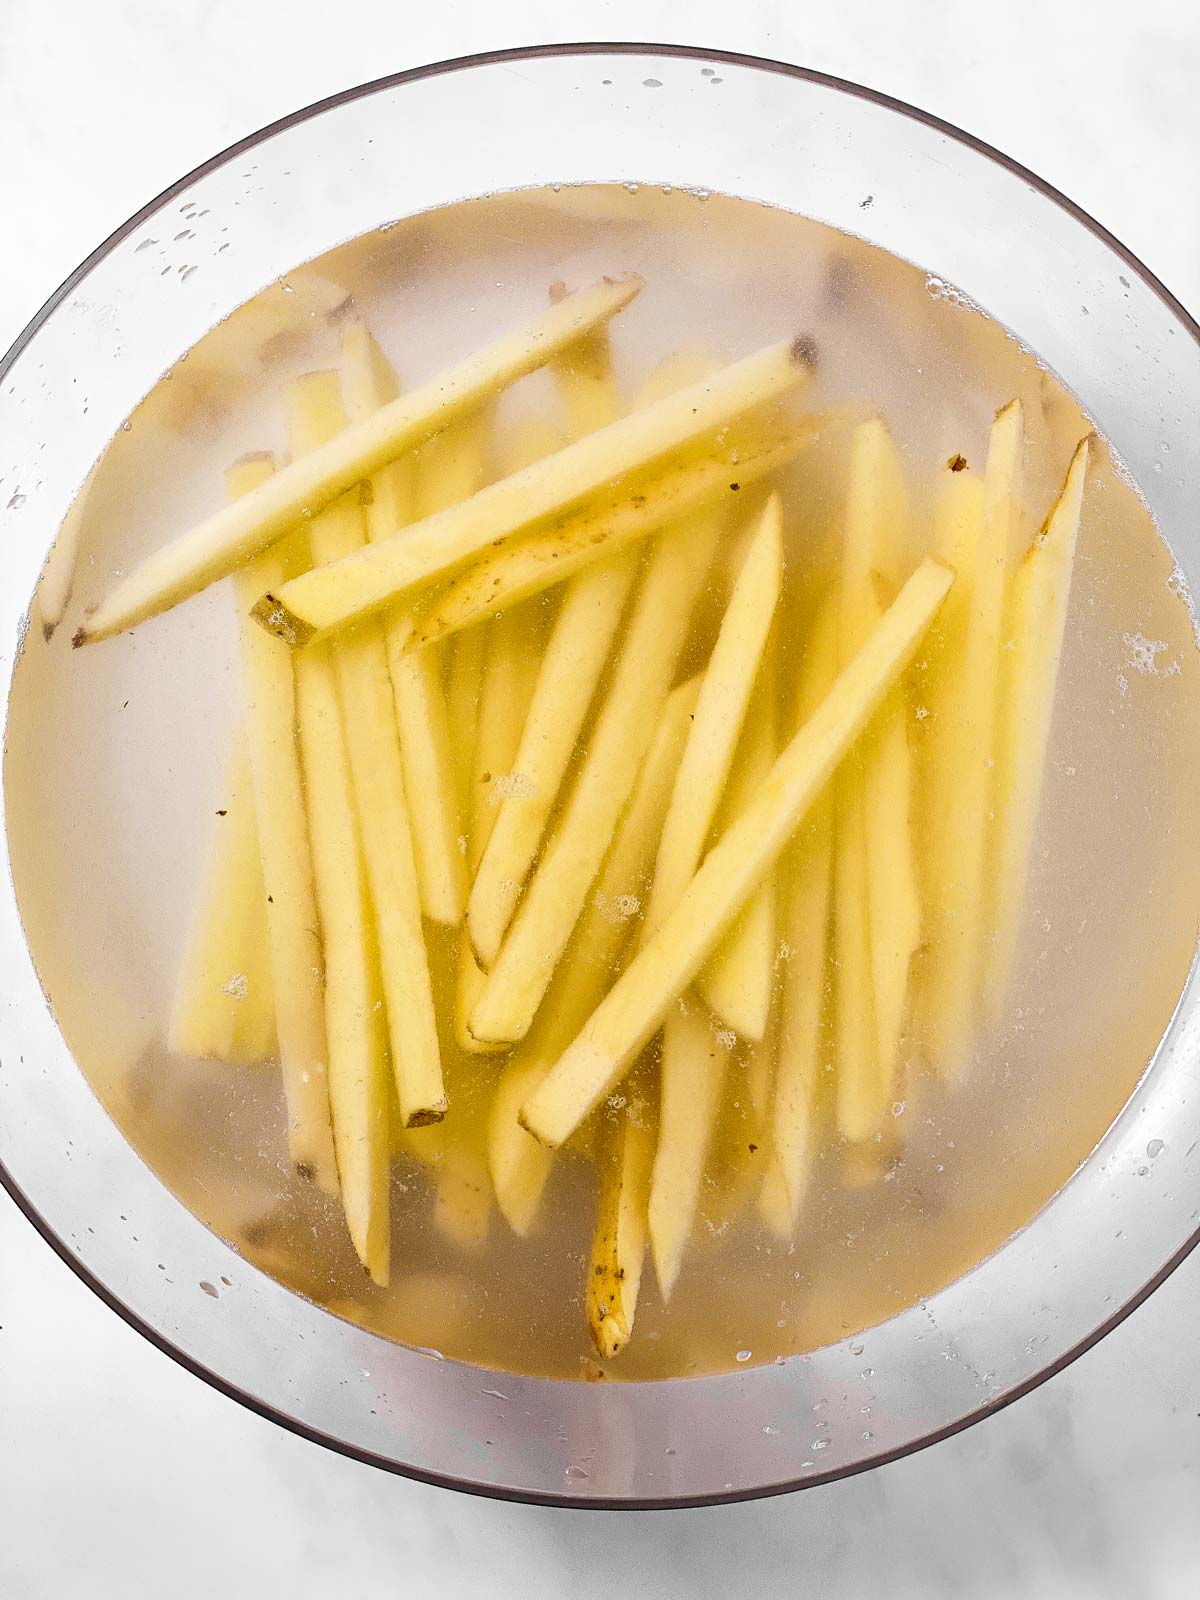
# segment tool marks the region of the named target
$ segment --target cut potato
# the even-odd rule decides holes
[[[617,480],[633,474],[757,406],[779,398],[811,378],[811,345],[803,338],[767,348],[574,442],[551,456],[484,489],[472,499],[410,528],[404,539],[371,546],[330,567],[301,575],[261,601],[255,612],[262,624],[296,646],[365,615],[444,575],[493,544],[558,513]]]
[[[935,823],[941,833],[940,859],[944,867],[938,925],[928,967],[924,1026],[926,1047],[940,1075],[953,1081],[965,1071],[976,1019],[982,973],[984,922],[986,916],[989,821],[996,797],[994,768],[998,745],[1001,656],[1011,572],[1020,517],[1024,413],[1016,400],[998,413],[992,428],[983,493],[983,515],[979,553],[975,564],[956,691],[943,710],[948,723],[942,747],[953,763],[953,777],[943,784],[947,806]]]
[[[602,1360],[613,1359],[627,1343],[632,1330],[639,1293],[647,1234],[647,1209],[656,1138],[652,1111],[648,1098],[634,1096],[628,1105],[616,1112],[608,1130],[601,1162],[597,1220],[586,1284],[586,1314],[592,1342]]]
[[[822,430],[822,418],[811,417],[733,426],[698,448],[663,464],[654,474],[597,494],[581,508],[567,513],[546,528],[505,541],[497,550],[485,553],[423,608],[419,608],[411,648],[419,648],[560,583],[599,560],[606,559],[708,503],[719,502],[732,510],[746,486],[789,462]]]
[[[774,874],[768,874],[759,884],[697,979],[696,988],[724,1024],[742,1038],[758,1044],[764,1040],[774,984],[776,897]],[[723,807],[724,820],[731,821],[752,801],[769,772],[778,752],[774,676],[769,662],[764,662],[756,697],[749,716]]]
[[[636,560],[630,553],[587,569],[568,583],[542,661],[514,763],[521,779],[520,790],[505,796],[471,887],[468,911],[469,934],[477,957],[486,970],[495,960],[540,844],[637,573]],[[578,439],[614,420],[620,404],[605,335],[598,332],[551,363],[567,417],[570,436]],[[415,657],[417,661],[429,655],[429,647]]]
[[[669,1298],[676,1282],[697,1210],[705,1168],[717,1124],[730,1056],[729,1044],[718,1036],[721,1028],[702,1001],[685,995],[666,1017],[661,1044],[659,1136],[654,1159],[648,1209],[648,1225],[657,1278],[664,1301]]]
[[[514,1230],[524,1237],[533,1225],[554,1155],[519,1124],[518,1110],[582,1027],[610,984],[644,903],[645,890],[700,687],[698,676],[669,694],[651,744],[593,890],[576,927],[567,959],[559,966],[532,1034],[515,1052],[500,1080],[489,1121],[489,1161],[499,1207]]]
[[[713,847],[674,910],[617,981],[580,1034],[521,1110],[523,1125],[546,1145],[557,1147],[619,1079],[696,973],[805,815],[894,682],[904,672],[954,579],[950,568],[930,558],[914,572],[858,655],[840,674],[830,693],[777,759],[758,796]]]
[[[973,582],[983,529],[983,482],[954,456],[942,474],[935,516],[935,549],[957,572],[956,582],[928,637],[926,653],[927,666],[921,689],[924,715],[918,728],[921,793],[921,871],[927,918],[927,949],[919,1002],[919,1033],[923,1044],[945,1031],[936,1014],[942,1000],[935,970],[951,931],[951,906],[958,865],[949,851],[954,842],[954,811],[958,798],[958,734],[956,701],[962,677]]]
[[[630,618],[575,783],[471,1015],[471,1031],[481,1039],[513,1042],[525,1036],[577,920],[651,740],[686,640],[692,608],[704,583],[720,531],[719,519],[711,513],[702,513],[660,537],[634,597]]]
[[[438,1120],[445,1114],[446,1102],[429,970],[384,637],[379,621],[373,620],[331,647],[330,656],[337,679],[346,751],[352,778],[354,803],[372,907],[392,1063],[402,1122],[408,1127]],[[337,373],[316,373],[297,380],[288,389],[290,438],[296,457],[332,438],[345,420]],[[309,530],[314,562],[321,563],[362,546],[367,536],[361,507],[353,497],[345,497],[311,519]]]
[[[88,472],[59,529],[43,568],[36,593],[35,612],[45,640],[50,640],[66,612],[73,591],[80,544],[84,530],[89,498],[97,475],[106,458],[102,455]]]
[[[908,1008],[910,966],[922,933],[911,825],[912,766],[909,745],[909,709],[899,685],[879,711],[867,736],[839,776],[835,873],[838,1015],[838,1124],[844,1138],[872,1138],[891,1103],[896,1061]],[[890,589],[902,564],[909,517],[900,461],[883,422],[875,419],[856,427],[852,440],[839,617],[839,652],[844,662],[859,648],[880,615],[877,585]]]
[[[814,1151],[822,1042],[822,1018],[828,1009],[830,921],[834,830],[832,799],[828,792],[817,801],[785,857],[782,875],[783,937],[787,950],[781,999],[772,1130],[773,1158],[759,1210],[778,1237],[790,1237],[799,1215],[810,1175]],[[836,679],[838,655],[836,603],[827,600],[819,611],[808,642],[801,682],[801,721],[814,714]]]
[[[173,1005],[168,1032],[168,1047],[174,1054],[246,1064],[261,1060],[270,1050],[274,1035],[274,1011],[270,975],[261,959],[266,943],[266,906],[249,761],[244,735],[239,735],[214,838],[206,893],[201,897]]]
[[[324,997],[328,1051],[328,1092],[343,1210],[356,1252],[374,1283],[388,1283],[390,1249],[388,1088],[383,1035],[377,1006],[378,986],[371,909],[356,824],[350,767],[344,739],[335,670],[327,647],[318,647],[296,662],[296,699],[325,967]]]
[[[412,654],[405,651],[413,628],[409,617],[390,611],[382,621],[400,739],[400,747],[422,909],[431,920],[453,926],[462,919],[466,895],[466,869],[458,843],[462,828],[439,657],[434,651]],[[414,472],[412,462],[396,463],[374,475],[365,515],[370,542],[391,538],[406,523],[474,493],[482,483],[484,426],[480,416],[467,413],[425,444],[418,456]],[[350,424],[366,419],[392,400],[398,389],[394,374],[364,325],[356,321],[346,326],[342,336],[343,392]]]
[[[1050,736],[1089,454],[1089,439],[1083,439],[1075,451],[1062,488],[1040,532],[1013,576],[1005,634],[1012,648],[1005,647],[995,785],[995,817],[993,945],[988,960],[986,997],[991,1015],[996,1016],[1005,993],[1013,963]]]
[[[664,919],[690,881],[702,857],[733,762],[779,596],[783,572],[782,511],[778,495],[770,495],[760,517],[724,615],[702,683],[695,714],[660,842],[646,925],[651,933]]]
[[[632,277],[618,281],[606,280],[551,307],[525,328],[506,336],[341,433],[260,485],[256,490],[148,557],[109,594],[75,636],[77,645],[103,639],[170,608],[237,569],[290,530],[297,521],[322,509],[345,491],[455,420],[619,312],[639,292],[641,280]]]
[[[265,635],[250,619],[249,609],[259,592],[308,563],[308,539],[299,529],[238,573],[234,581],[246,725],[266,907],[267,941],[279,1053],[287,1109],[289,1152],[297,1170],[310,1175],[325,1192],[337,1195],[338,1186],[328,1089],[323,960],[300,751],[297,740],[294,665],[290,652]],[[247,456],[227,473],[229,495],[241,495],[269,477],[274,467],[269,456]]]

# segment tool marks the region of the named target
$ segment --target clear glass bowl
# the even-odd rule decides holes
[[[626,181],[728,193],[817,218],[917,263],[1011,328],[1070,388],[1134,475],[1189,584],[1200,578],[1200,540],[1194,512],[1200,472],[1200,329],[1156,280],[1093,221],[1026,171],[936,120],[866,90],[780,64],[665,47],[576,47],[518,51],[420,69],[342,95],[266,129],[189,175],[123,226],[53,296],[0,364],[0,653],[7,691],[46,554],[93,460],[155,382],[210,326],[296,264],[389,221],[467,197],[538,185]],[[118,1132],[72,1060],[43,996],[25,940],[6,855],[0,882],[0,1179],[58,1252],[122,1316],[193,1372],[283,1425],[373,1464],[473,1491],[589,1506],[687,1504],[772,1493],[856,1471],[927,1444],[997,1409],[1069,1362],[1148,1294],[1196,1242],[1200,1136],[1196,998],[1190,982],[1152,1064],[1106,1138],[1054,1200],[986,1262],[921,1304],[850,1340],[779,1365],[658,1383],[592,1385],[496,1375],[388,1342],[325,1312],[249,1266],[164,1189]],[[814,1410],[828,1425],[814,1446]]]

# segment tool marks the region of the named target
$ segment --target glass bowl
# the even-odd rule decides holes
[[[189,174],[114,233],[51,298],[0,363],[0,639],[5,708],[46,554],[93,460],[155,382],[208,328],[290,268],[370,229],[460,199],[533,186],[621,181],[726,193],[814,217],[914,262],[1013,330],[1069,387],[1137,480],[1188,584],[1200,579],[1200,537],[1193,508],[1200,477],[1200,329],[1168,292],[1101,227],[1030,173],[938,120],[867,90],[787,65],[684,48],[602,45],[520,50],[440,64],[357,88],[274,124]],[[937,1440],[996,1410],[1064,1366],[1136,1306],[1195,1244],[1200,1213],[1200,1076],[1195,989],[1190,981],[1151,1064],[1107,1136],[1053,1200],[996,1253],[929,1299],[852,1339],[776,1364],[721,1375],[643,1383],[585,1384],[491,1373],[384,1340],[326,1312],[250,1266],[175,1200],[121,1136],[71,1058],[38,981],[18,912],[6,837],[0,888],[0,1179],[51,1245],[104,1300],[161,1349],[222,1391],[299,1433],[375,1465],[474,1492],[585,1506],[698,1504],[778,1492],[861,1470]]]

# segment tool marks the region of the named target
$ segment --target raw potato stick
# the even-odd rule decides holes
[[[101,640],[166,610],[227,575],[271,545],[304,517],[314,514],[352,487],[490,397],[620,311],[639,292],[641,280],[633,276],[619,281],[606,280],[547,309],[523,329],[507,335],[333,438],[318,450],[296,460],[239,502],[217,513],[150,556],[115,587],[77,633],[75,644]]]
[[[329,1098],[343,1209],[356,1252],[374,1282],[387,1285],[390,1249],[388,1088],[382,1033],[376,1008],[377,989],[368,890],[356,826],[351,774],[344,740],[336,677],[328,646],[309,651],[296,663],[296,698],[325,965],[325,997]]]
[[[633,918],[638,915],[700,687],[699,676],[677,687],[667,698],[655,735],[594,887],[575,930],[568,958],[560,965],[531,1036],[514,1053],[499,1082],[489,1121],[489,1160],[499,1206],[514,1231],[524,1237],[532,1227],[553,1160],[553,1153],[528,1134],[518,1121],[519,1108],[569,1044],[604,995],[630,937]]]
[[[262,624],[297,646],[362,616],[457,567],[488,546],[578,503],[612,482],[644,468],[755,407],[777,399],[812,378],[812,341],[800,338],[765,349],[596,432],[482,490],[470,500],[410,528],[403,539],[372,546],[328,568],[301,575],[261,601],[255,612]]]
[[[466,899],[465,865],[457,842],[462,832],[439,657],[435,652],[405,653],[411,633],[411,619],[392,610],[382,618],[389,673],[391,678],[422,909],[431,920],[451,926],[461,921]],[[367,534],[372,543],[391,537],[414,517],[471,495],[482,483],[482,421],[477,415],[464,415],[426,443],[416,459],[386,466],[372,478],[366,510]],[[395,397],[398,385],[385,357],[362,322],[348,323],[342,336],[342,389],[350,425],[370,417]]]
[[[314,873],[297,726],[293,655],[254,624],[248,613],[256,596],[308,562],[308,540],[298,529],[242,570],[234,578],[247,735],[266,903],[267,940],[291,1160],[329,1194],[339,1193],[328,1088],[323,957],[319,932]],[[237,496],[269,477],[274,468],[269,456],[247,457],[227,473],[228,493]]]
[[[744,1039],[759,1045],[765,1037],[774,981],[776,898],[774,874],[768,874],[760,883],[699,976],[696,988],[723,1023]],[[749,718],[725,799],[724,812],[730,821],[752,800],[778,754],[774,686],[769,662],[764,662],[762,682]]]
[[[926,715],[917,727],[921,798],[920,868],[927,911],[927,946],[918,1001],[918,1035],[924,1046],[944,1031],[937,1013],[943,999],[937,976],[942,950],[952,934],[950,912],[958,863],[948,853],[953,840],[952,811],[958,800],[958,751],[957,700],[961,687],[972,592],[983,527],[983,487],[981,479],[954,456],[944,470],[935,512],[935,552],[956,569],[956,582],[929,634],[925,653],[927,665],[920,691]]]
[[[945,877],[942,885],[941,924],[928,968],[928,1005],[925,1018],[926,1043],[935,1067],[946,1080],[958,1079],[965,1069],[980,996],[986,907],[989,818],[996,796],[994,767],[999,731],[1001,653],[1021,499],[1023,434],[1021,403],[1013,400],[998,413],[992,427],[985,478],[981,540],[972,583],[957,692],[944,708],[952,727],[946,738],[954,759],[954,797],[937,823],[943,831]]]
[[[88,472],[61,525],[42,571],[36,594],[36,613],[45,641],[50,640],[64,616],[73,591],[80,543],[84,529],[89,496],[104,459],[103,454]]]
[[[487,970],[494,962],[540,844],[608,654],[637,571],[632,553],[587,569],[568,583],[544,654],[514,763],[521,780],[520,789],[505,796],[471,887],[468,912],[470,938],[479,962]],[[570,437],[579,438],[612,421],[620,405],[605,333],[597,333],[557,358],[552,366],[567,417]],[[413,657],[419,662],[431,654],[428,648]]]
[[[730,773],[779,596],[783,572],[782,511],[778,496],[772,493],[761,513],[722,621],[702,682],[693,722],[677,778],[656,861],[647,921],[651,933],[670,911],[698,868]]]
[[[684,1250],[695,1219],[705,1167],[720,1112],[730,1053],[729,1045],[718,1037],[719,1026],[702,1000],[689,994],[668,1011],[663,1030],[660,1075],[660,1130],[653,1165],[648,1210],[648,1225],[657,1279],[663,1299],[668,1301],[681,1268]]]
[[[661,924],[693,877],[705,847],[729,775],[779,597],[783,571],[782,513],[778,497],[772,494],[758,518],[706,668],[658,850],[644,934],[648,936]],[[716,1028],[701,1001],[685,999],[667,1017],[661,1046],[659,1143],[654,1165],[649,1214],[650,1237],[661,1293],[668,1298],[679,1272],[720,1107],[729,1047],[716,1041]]]
[[[673,912],[620,977],[578,1037],[522,1110],[522,1122],[531,1133],[553,1148],[562,1143],[594,1105],[617,1082],[663,1018],[672,1001],[682,993],[804,816],[887,692],[907,666],[954,579],[950,568],[931,558],[919,566],[855,659],[844,669],[826,699],[780,755],[756,799],[712,848]]]
[[[788,953],[783,975],[772,1131],[772,1159],[759,1208],[778,1236],[791,1237],[809,1180],[814,1151],[823,1015],[826,999],[834,824],[830,795],[821,795],[790,848],[783,875],[784,937]],[[803,670],[801,706],[802,721],[813,714],[828,693],[837,675],[837,615],[835,603],[825,602],[811,631]]]
[[[270,978],[258,959],[266,934],[265,901],[251,777],[244,735],[239,731],[222,807],[218,815],[206,885],[197,909],[175,997],[168,1032],[168,1048],[177,1055],[249,1064],[269,1053],[274,1027]]]
[[[597,494],[582,508],[569,512],[545,529],[506,541],[497,550],[484,553],[423,610],[419,608],[411,648],[419,648],[558,584],[595,562],[608,558],[707,503],[719,501],[732,508],[747,485],[786,464],[823,430],[821,417],[764,422],[759,428],[730,430],[674,461],[662,464],[654,475]]]
[[[703,513],[660,537],[639,585],[611,677],[574,785],[471,1015],[471,1030],[478,1038],[513,1042],[525,1036],[566,946],[648,748],[686,640],[692,608],[706,578],[721,528],[715,514]]]
[[[500,616],[483,631],[475,713],[475,734],[466,766],[468,793],[464,815],[467,821],[466,860],[468,882],[474,880],[488,845],[507,791],[525,785],[514,766],[534,687],[535,653],[521,642],[522,627],[529,624],[529,613]],[[471,1015],[484,985],[485,977],[465,928],[459,941],[455,1004],[455,1034],[461,1048],[472,1053],[493,1053],[504,1044],[478,1038],[471,1028]],[[508,464],[513,471],[557,447],[560,437],[550,424],[531,421],[524,423],[510,444]],[[456,702],[465,699],[465,686],[458,687]]]
[[[988,966],[986,999],[994,1017],[1004,996],[1013,963],[1050,736],[1089,454],[1089,438],[1083,439],[1073,455],[1064,484],[1037,538],[1019,565],[1012,582],[1006,631],[1012,647],[1006,651],[997,752],[994,869],[995,897],[993,945]]]
[[[591,1340],[602,1360],[613,1359],[627,1343],[631,1333],[639,1292],[646,1241],[648,1192],[656,1143],[652,1112],[646,1100],[636,1099],[614,1116],[601,1157],[597,1223],[586,1281],[586,1313]]]
[[[839,1057],[837,1100],[839,1131],[851,1141],[875,1136],[891,1103],[895,1064],[907,1008],[909,968],[920,938],[920,910],[917,898],[910,809],[911,773],[907,701],[898,685],[874,720],[870,732],[839,774],[835,854],[837,1037]],[[890,585],[902,559],[908,516],[900,462],[883,422],[875,418],[855,429],[852,440],[839,613],[839,653],[843,664],[859,649],[880,615],[877,585]]]
[[[373,914],[392,1063],[402,1120],[406,1128],[441,1119],[446,1105],[435,1016],[384,637],[379,623],[373,620],[330,647],[330,656],[336,676],[356,813]],[[345,418],[336,373],[315,373],[294,381],[288,392],[292,449],[297,458],[332,437]],[[320,563],[362,544],[366,535],[361,505],[348,495],[310,520],[313,561]]]
[[[700,685],[698,676],[674,689],[668,697],[653,740],[593,891],[575,929],[569,958],[560,965],[531,1036],[514,1053],[499,1082],[489,1121],[489,1160],[499,1206],[515,1232],[524,1237],[532,1227],[554,1156],[519,1125],[518,1109],[569,1044],[603,996],[631,935],[632,919],[638,915]]]

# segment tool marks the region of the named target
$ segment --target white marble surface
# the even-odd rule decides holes
[[[81,1286],[5,1200],[0,1202],[0,1594],[7,1600],[124,1600],[127,1596],[286,1595],[546,1597],[607,1591],[624,1571],[642,1598],[814,1593],[836,1597],[993,1597],[1193,1596],[1200,1581],[1200,1383],[1195,1356],[1200,1315],[1200,1257],[1185,1265],[1145,1308],[1065,1374],[979,1429],[866,1477],[787,1499],[733,1508],[642,1516],[554,1512],[466,1499],[375,1473],[295,1439],[213,1393],[141,1341]],[[948,117],[1023,159],[1108,224],[1193,308],[1200,304],[1200,209],[1193,178],[1200,133],[1200,27],[1191,0],[1142,0],[1139,5],[1012,0],[988,14],[972,0],[837,0],[837,4],[629,0],[443,0],[422,19],[394,0],[246,0],[0,0],[0,349],[83,254],[146,198],[215,149],[299,104],[395,68],[493,46],[553,38],[677,38],[793,59],[885,89]]]

